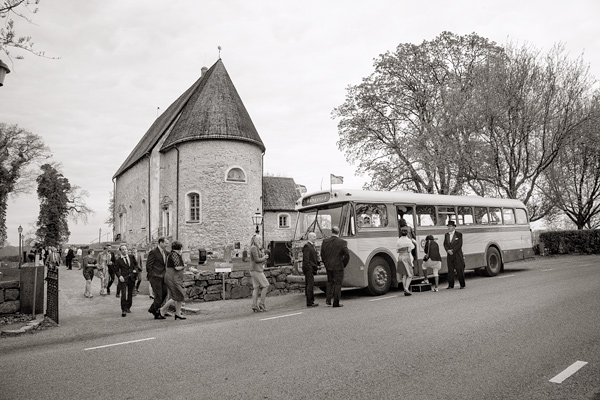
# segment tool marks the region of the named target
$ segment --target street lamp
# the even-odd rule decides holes
[[[6,75],[6,74],[10,73],[10,70],[6,64],[0,60],[0,86],[3,86],[4,79]]]
[[[23,229],[21,225],[20,224],[18,228],[19,238],[19,268],[21,268],[22,262],[22,235]]]
[[[259,227],[260,224],[261,226],[263,219],[263,217],[257,209],[257,212],[252,216],[252,220],[253,222],[256,226],[256,234],[258,234],[260,232]]]

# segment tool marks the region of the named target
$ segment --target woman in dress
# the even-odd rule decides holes
[[[183,284],[183,275],[185,264],[181,255],[182,244],[177,241],[173,241],[171,245],[172,250],[167,257],[167,263],[165,277],[165,282],[167,286],[169,300],[158,310],[163,319],[171,304],[175,303],[175,314],[174,319],[177,320],[179,319],[184,320],[187,318],[182,316],[181,309],[182,302],[184,301],[185,291]]]
[[[262,247],[262,239],[257,235],[253,235],[250,245],[250,254],[251,264],[250,273],[252,280],[253,287],[252,298],[252,310],[255,312],[267,311],[265,304],[266,295],[268,291],[269,283],[264,273],[264,265],[268,258],[268,254],[265,253]],[[257,305],[259,289],[261,292],[261,301]]]
[[[108,265],[111,260],[111,255],[108,250],[108,246],[105,245],[102,252],[99,253],[97,261],[98,261],[98,276],[100,280],[100,295],[105,296],[107,293],[107,289],[106,291],[108,280]]]
[[[86,283],[84,295],[85,297],[89,298],[93,297],[91,290],[91,283],[93,279],[94,275],[94,270],[97,265],[97,261],[94,257],[94,250],[89,248],[87,256],[83,257],[83,275],[86,280]]]

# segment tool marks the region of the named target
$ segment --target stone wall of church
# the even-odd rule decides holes
[[[177,206],[172,215],[177,215],[178,239],[187,248],[194,252],[201,247],[213,252],[215,256],[222,255],[223,247],[239,242],[241,248],[248,244],[253,233],[252,217],[257,210],[262,211],[262,153],[260,148],[250,143],[230,140],[204,140],[192,142],[186,142],[179,145],[179,199],[176,198],[174,189],[177,185],[177,151],[173,149],[164,155],[164,167],[161,171],[161,197],[168,194]],[[200,197],[200,221],[191,221],[188,197],[189,193],[198,193]],[[235,182],[227,181],[227,172],[233,167],[241,169],[245,173],[246,182]]]
[[[119,176],[115,181],[115,212],[116,210],[114,231],[115,235],[121,234],[121,241],[133,244],[143,239],[148,236],[147,207],[149,201],[147,197],[148,191],[148,161],[144,158],[124,173]]]

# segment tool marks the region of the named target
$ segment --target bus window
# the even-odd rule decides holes
[[[448,221],[453,220],[451,221],[456,221],[455,208],[454,206],[438,206],[438,218],[437,225],[440,226],[446,226],[448,222]]]
[[[521,209],[517,208],[516,211],[516,220],[517,224],[526,224],[528,223],[527,214],[525,209]]]
[[[386,227],[388,224],[387,209],[384,204],[356,204],[356,212],[357,224],[359,228],[373,228]]]
[[[475,223],[479,225],[487,225],[489,222],[489,220],[487,208],[483,207],[474,207],[474,209]]]
[[[467,207],[459,206],[458,209],[458,224],[461,225],[472,225],[474,220],[473,219],[472,207]]]
[[[502,212],[500,208],[498,207],[489,207],[490,224],[494,225],[501,224],[502,224]]]
[[[514,211],[512,208],[504,208],[503,211],[503,218],[504,224],[509,225],[515,224],[515,220]]]
[[[430,205],[417,205],[416,210],[417,218],[417,222],[418,226],[435,226],[437,221],[436,216],[435,207]]]

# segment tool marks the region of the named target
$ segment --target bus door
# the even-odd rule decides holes
[[[415,211],[416,208],[414,204],[396,204],[398,227],[398,236],[400,237],[401,230],[405,230],[408,231],[408,237],[416,241],[417,237],[416,226],[416,216]],[[412,252],[414,262],[416,267],[417,261],[419,258],[418,253],[418,242]]]

